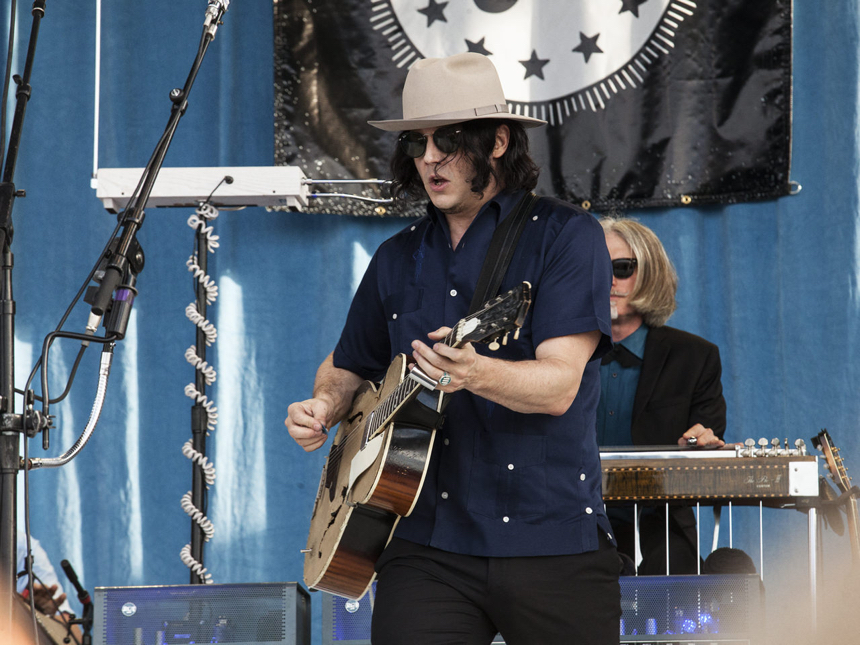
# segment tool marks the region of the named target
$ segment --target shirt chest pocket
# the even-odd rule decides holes
[[[383,309],[388,325],[392,346],[396,352],[407,351],[404,342],[408,343],[417,338],[422,337],[427,331],[421,332],[420,314],[424,293],[424,289],[412,289],[391,294],[383,300]]]
[[[546,458],[546,437],[542,435],[531,435],[491,432],[478,433],[470,477],[468,509],[471,513],[488,517],[524,521],[540,519],[545,514],[547,489]]]

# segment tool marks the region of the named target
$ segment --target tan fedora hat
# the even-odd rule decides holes
[[[536,127],[547,123],[542,120],[510,113],[496,68],[487,56],[476,53],[463,53],[444,58],[428,58],[417,61],[409,70],[402,93],[403,120],[367,121],[371,126],[388,131],[399,131],[429,128],[478,119],[507,119],[521,123],[525,127]]]

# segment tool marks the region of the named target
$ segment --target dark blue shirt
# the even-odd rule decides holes
[[[518,340],[511,340],[492,355],[505,360],[534,360],[536,346],[550,338],[599,330],[603,333],[597,352],[585,368],[577,397],[563,416],[518,413],[462,390],[450,397],[444,425],[437,433],[426,479],[412,514],[400,520],[394,536],[451,552],[494,557],[573,554],[598,549],[598,531],[611,532],[603,507],[595,412],[599,397],[599,357],[610,347],[610,304],[611,266],[602,228],[589,213],[553,198],[544,198],[533,208],[500,291],[507,291],[525,280],[531,283],[533,301]],[[353,300],[342,335],[334,353],[334,365],[369,379],[380,379],[397,353],[411,354],[411,342],[444,325],[452,326],[466,316],[489,244],[498,222],[508,215],[523,193],[500,194],[483,207],[454,250],[445,218],[430,204],[428,215],[383,243],[374,255]],[[485,345],[475,345],[479,353],[492,354]]]
[[[600,367],[601,393],[597,414],[598,441],[600,446],[629,446],[633,445],[631,428],[635,395],[642,366],[624,367],[614,360]],[[634,332],[619,343],[641,360],[644,356],[644,350],[649,328],[643,324]]]

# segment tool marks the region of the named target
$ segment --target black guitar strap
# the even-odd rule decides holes
[[[484,261],[471,304],[469,311],[470,315],[480,310],[486,302],[497,295],[503,279],[507,270],[528,217],[539,198],[532,192],[528,192],[522,198],[507,217],[496,228]]]

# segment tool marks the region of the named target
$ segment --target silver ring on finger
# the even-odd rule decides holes
[[[445,371],[442,375],[439,380],[439,384],[444,386],[448,385],[451,381],[451,377],[447,371]]]

